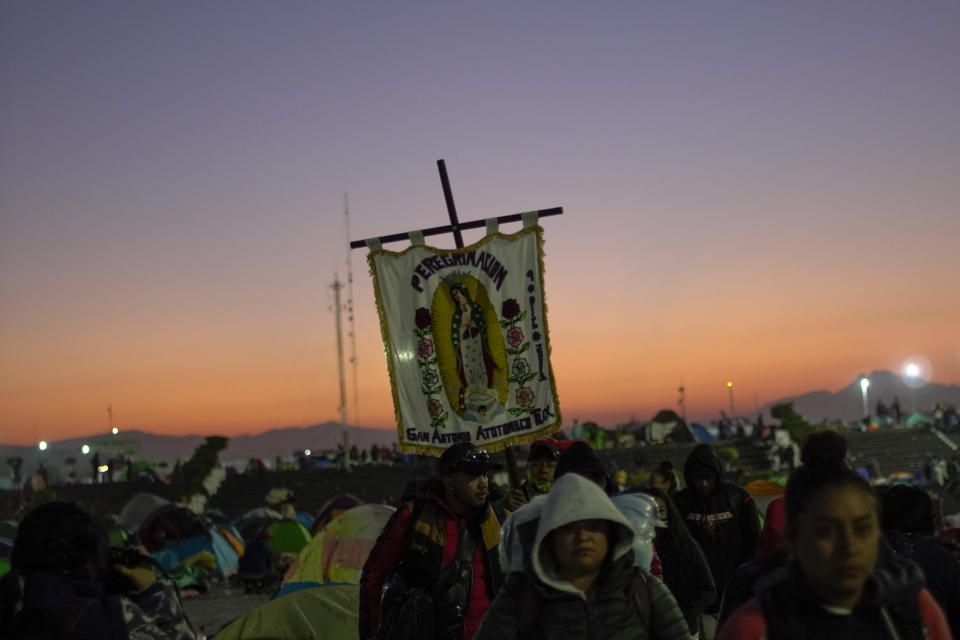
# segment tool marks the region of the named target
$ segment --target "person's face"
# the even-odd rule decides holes
[[[552,459],[537,458],[529,462],[531,477],[538,482],[552,482],[554,477],[555,472],[557,465],[557,461]]]
[[[656,471],[655,471],[650,474],[648,481],[649,486],[656,488],[666,493],[669,492],[669,483],[665,477]]]
[[[553,554],[561,574],[569,579],[596,573],[601,567],[606,556],[608,548],[609,522],[605,520],[594,519],[576,521],[554,530],[551,535],[551,545]]]
[[[691,481],[698,494],[705,499],[712,497],[716,490],[717,484],[717,478],[715,473],[703,472],[692,476]]]
[[[455,288],[452,292],[452,296],[459,304],[463,304],[465,302],[465,298],[462,292]]]
[[[864,586],[876,563],[879,535],[875,498],[856,486],[844,485],[825,488],[811,498],[807,507],[799,515],[788,545],[796,557],[813,590],[830,603],[851,607],[857,602]]]
[[[479,475],[470,475],[460,472],[451,473],[450,487],[455,498],[463,505],[470,510],[482,507],[486,502],[489,496],[489,490],[487,477],[483,474]]]
[[[658,507],[659,513],[659,520],[666,522],[668,519],[668,511],[666,503],[664,499],[657,496],[653,496],[654,499]]]

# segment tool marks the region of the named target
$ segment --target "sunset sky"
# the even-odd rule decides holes
[[[863,372],[898,369],[913,355],[928,359],[933,382],[960,384],[960,4],[887,2],[348,2],[41,2],[11,0],[0,4],[0,443],[21,444],[106,432],[109,404],[120,427],[169,434],[241,434],[339,419],[332,280],[347,269],[343,194],[348,191],[352,240],[445,224],[446,213],[435,160],[445,157],[461,221],[562,205],[566,214],[545,220],[545,282],[560,406],[565,417],[609,424],[676,406],[678,385],[687,387],[688,415],[708,419],[728,404],[724,380],[734,380],[738,414],[786,395],[845,386]],[[351,424],[392,427],[394,410],[364,249],[352,252],[360,404],[349,408]]]

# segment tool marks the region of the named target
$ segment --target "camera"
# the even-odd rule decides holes
[[[157,566],[154,560],[148,556],[144,555],[139,551],[135,542],[131,545],[128,540],[127,546],[111,546],[107,549],[106,558],[106,565],[102,568],[101,581],[107,593],[118,595],[125,595],[135,591],[136,587],[127,577],[115,570],[114,566],[118,565],[128,568],[142,568],[153,569]]]
[[[120,547],[112,546],[108,548],[107,561],[108,566],[120,565],[125,567],[132,568],[139,566],[146,567],[152,567],[152,560],[148,557],[140,553],[137,547]]]

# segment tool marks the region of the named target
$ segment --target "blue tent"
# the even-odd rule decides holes
[[[237,572],[238,557],[236,552],[226,539],[214,528],[210,528],[206,534],[190,537],[166,549],[150,554],[166,571],[172,571],[180,564],[192,556],[203,551],[209,551],[215,558],[218,572],[225,577],[229,577]]]
[[[703,425],[696,423],[692,423],[690,426],[693,432],[699,442],[711,442],[717,440]]]

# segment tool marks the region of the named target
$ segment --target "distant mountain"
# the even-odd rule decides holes
[[[929,382],[918,389],[910,388],[898,374],[887,371],[875,371],[866,376],[870,382],[867,398],[870,414],[875,416],[877,402],[881,401],[888,406],[897,398],[906,414],[930,409],[938,402],[960,406],[960,387],[953,385],[943,385]],[[822,390],[810,392],[802,395],[782,398],[762,407],[761,411],[769,418],[771,406],[793,401],[795,411],[812,422],[818,422],[824,419],[834,420],[855,421],[863,418],[862,392],[859,377],[845,387],[835,392]]]
[[[252,457],[265,459],[280,455],[288,456],[295,451],[310,449],[317,451],[336,448],[343,440],[344,429],[340,423],[328,422],[307,427],[293,427],[270,430],[261,434],[236,436],[230,439],[227,449],[219,454],[222,461],[245,461]],[[41,454],[35,446],[18,446],[0,445],[0,476],[8,476],[10,471],[4,462],[15,455],[24,458],[24,471],[33,471],[42,458],[48,466],[62,464],[67,458],[75,458],[79,473],[88,474],[91,456],[83,456],[80,451],[82,444],[90,444],[96,451],[97,443],[111,440],[110,434],[50,442],[47,450]],[[197,435],[169,436],[134,430],[121,432],[117,438],[121,440],[137,440],[141,451],[134,458],[154,461],[188,459],[206,437]],[[360,449],[368,448],[373,444],[389,446],[396,441],[396,430],[390,429],[347,427],[350,446],[356,445]]]

